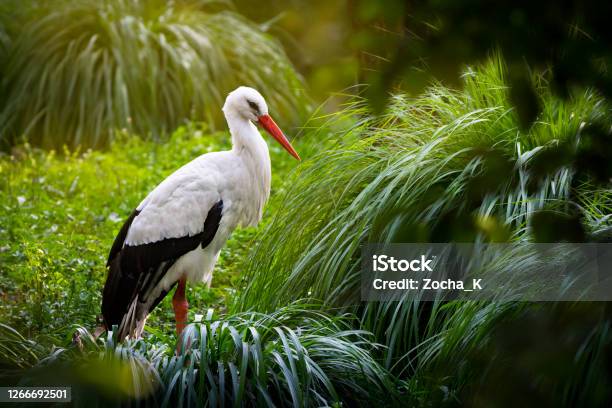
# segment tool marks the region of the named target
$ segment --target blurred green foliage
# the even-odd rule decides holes
[[[358,37],[362,39],[360,49],[381,56],[370,66],[376,70],[366,81],[372,85],[370,95],[373,107],[379,111],[387,97],[388,90],[400,79],[405,90],[420,91],[434,78],[457,85],[464,65],[483,61],[492,51],[499,50],[507,63],[511,100],[519,115],[521,127],[526,127],[535,121],[540,111],[534,85],[531,81],[530,70],[547,71],[552,90],[561,97],[569,97],[574,87],[587,87],[596,89],[607,98],[612,97],[612,78],[610,71],[612,52],[609,45],[612,40],[608,16],[612,14],[612,6],[609,2],[593,1],[571,1],[555,2],[467,0],[459,2],[450,0],[420,1],[391,0],[383,2],[359,0],[355,8],[357,19],[361,24]]]
[[[351,87],[359,82],[360,75],[359,56],[352,43],[354,34],[352,10],[353,6],[351,0],[314,0],[310,1],[296,0],[291,1],[275,0],[266,1],[265,8],[260,3],[247,0],[233,0],[234,9],[257,23],[268,32],[280,40],[291,60],[305,80],[308,92],[315,101],[327,100],[335,93]],[[344,98],[334,96],[326,108],[330,111],[335,111]]]
[[[0,16],[0,111],[0,144],[5,148],[25,141],[48,148],[68,145],[71,149],[106,146],[116,129],[124,129],[142,136],[161,139],[189,120],[205,120],[211,126],[224,125],[221,107],[227,93],[241,85],[256,87],[265,95],[272,111],[287,128],[298,126],[310,108],[301,80],[278,42],[244,17],[227,10],[210,10],[209,2],[183,1],[80,0],[76,1],[55,0],[48,2],[29,0],[25,2],[8,2]]]

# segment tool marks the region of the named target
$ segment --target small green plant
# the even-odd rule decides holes
[[[26,369],[36,364],[44,354],[46,350],[39,344],[22,336],[19,332],[6,324],[0,323],[0,366],[7,368]],[[0,381],[5,379],[0,375]]]

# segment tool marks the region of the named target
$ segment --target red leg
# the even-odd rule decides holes
[[[185,296],[186,279],[184,278],[179,280],[177,288],[175,292],[172,301],[175,315],[177,336],[179,339],[181,334],[186,325],[189,305]]]

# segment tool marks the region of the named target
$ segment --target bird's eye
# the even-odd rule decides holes
[[[251,109],[253,109],[255,112],[259,113],[259,109],[258,105],[255,102],[248,100],[247,101]]]

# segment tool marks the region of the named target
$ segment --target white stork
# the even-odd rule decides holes
[[[299,155],[269,115],[266,102],[257,90],[246,87],[239,87],[227,96],[223,109],[231,134],[233,146],[231,150],[204,154],[177,170],[149,193],[129,217],[119,232],[110,251],[107,263],[109,270],[103,293],[102,310],[105,328],[111,330],[114,325],[118,326],[119,338],[140,337],[147,316],[178,282],[173,298],[177,335],[181,333],[186,324],[188,304],[185,295],[186,282],[210,282],[220,251],[236,226],[255,226],[260,220],[270,192],[271,166],[268,147],[254,124],[260,125],[294,157],[300,161]]]

